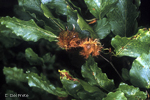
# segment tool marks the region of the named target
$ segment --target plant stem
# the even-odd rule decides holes
[[[113,62],[111,62],[101,55],[100,54],[101,57],[109,63],[110,63],[110,64],[119,76],[124,83],[125,81],[124,80],[116,69],[112,63]]]

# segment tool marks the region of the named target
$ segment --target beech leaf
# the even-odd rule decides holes
[[[82,64],[81,72],[83,77],[87,80],[89,84],[93,86],[96,85],[94,86],[99,86],[101,88],[105,89],[107,91],[112,91],[110,90],[114,89],[114,81],[109,79],[108,78],[106,74],[104,73],[102,73],[102,71],[97,65],[97,64],[91,56],[89,58],[83,66]]]
[[[43,59],[38,56],[31,48],[27,48],[25,51],[25,56],[27,60],[30,64],[31,65],[43,65],[44,62]]]
[[[146,93],[145,94],[142,90],[141,92],[140,89],[136,87],[127,85],[128,84],[122,83],[118,86],[120,87],[116,90],[119,91],[123,92],[127,99],[130,100],[136,100],[141,99],[145,100],[147,98]]]
[[[56,41],[57,36],[55,35],[51,32],[43,29],[37,26],[35,22],[33,22],[35,21],[31,19],[30,21],[25,21],[15,18],[16,17],[11,18],[7,16],[8,17],[2,17],[0,20],[1,24],[6,26],[8,28],[12,30],[12,32],[18,36],[20,36],[26,41],[31,41],[36,42],[40,39],[43,38],[50,41]]]
[[[98,19],[102,19],[108,12],[114,8],[118,0],[84,0],[88,8],[93,15]]]
[[[113,7],[115,8],[107,14],[108,19],[110,23],[112,32],[116,35],[123,36],[130,36],[136,32],[137,30],[137,20],[136,20],[139,14],[139,13],[136,8],[136,7],[132,2],[132,0],[118,0],[118,2],[116,6],[117,7]]]
[[[144,53],[148,54],[149,50],[150,40],[149,42],[150,38],[150,32],[147,30],[143,29],[139,29],[138,33],[135,35],[131,37],[122,37],[118,36],[118,35],[113,38],[112,37],[111,44],[115,49],[116,55],[117,56],[124,56],[137,57],[141,55],[143,53]]]
[[[66,97],[68,94],[60,88],[58,88],[51,84],[46,78],[46,77],[41,74],[41,76],[39,76],[35,73],[29,72],[27,73],[28,85],[31,87],[36,87],[46,91],[49,93],[54,94],[52,95],[56,95],[60,97]]]
[[[144,53],[140,56],[135,59],[132,64],[132,67],[129,73],[131,78],[130,79],[131,83],[136,86],[143,88],[148,88],[149,90],[150,86],[150,75],[149,77],[150,73],[150,58],[149,60],[150,56],[150,52],[149,50],[149,54]]]

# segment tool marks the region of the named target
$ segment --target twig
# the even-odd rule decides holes
[[[109,63],[110,63],[110,64],[119,76],[124,83],[125,81],[124,80],[116,69],[112,63],[113,62],[111,62],[101,55],[100,54],[101,57]]]

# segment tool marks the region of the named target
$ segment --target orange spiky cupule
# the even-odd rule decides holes
[[[80,39],[78,35],[78,32],[71,31],[67,30],[68,31],[64,31],[60,32],[57,44],[62,48],[64,48],[66,50],[73,48],[80,47],[84,49],[80,52],[80,55],[86,56],[84,57],[87,59],[91,53],[93,55],[91,56],[96,56],[100,55],[100,52],[102,48],[103,48],[101,44],[98,40],[98,39],[87,38],[85,39]]]
[[[68,31],[64,31],[60,32],[58,40],[58,43],[57,44],[62,48],[66,49],[67,50],[73,48],[78,47],[80,39],[77,32],[66,30]]]
[[[86,56],[84,57],[87,59],[91,53],[93,55],[91,56],[96,56],[100,55],[100,52],[103,47],[102,46],[100,42],[98,42],[98,39],[87,38],[83,40],[82,40],[80,44],[78,45],[84,49],[80,52],[80,55]]]

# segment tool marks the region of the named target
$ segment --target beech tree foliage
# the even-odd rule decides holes
[[[149,97],[150,81],[150,48],[149,50],[150,42],[150,29],[139,27],[137,18],[139,17],[139,12],[140,0],[18,0],[13,9],[14,13],[13,17],[9,15],[5,16],[0,16],[0,59],[3,75],[2,95],[7,94],[27,94],[30,95],[24,99],[30,100],[103,100],[145,100]],[[6,100],[21,100],[21,97],[17,97],[11,98],[7,97]]]

